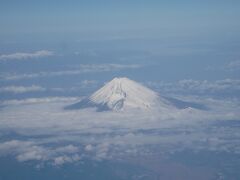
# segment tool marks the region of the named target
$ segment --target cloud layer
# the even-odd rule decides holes
[[[237,101],[208,99],[198,99],[203,103],[209,107],[210,111],[204,111],[188,108],[174,112],[132,112],[127,113],[109,112],[96,112],[93,108],[78,110],[64,110],[63,107],[77,101],[77,98],[35,98],[35,99],[1,102],[4,107],[1,111],[0,134],[2,138],[0,145],[0,156],[13,156],[19,161],[37,161],[58,166],[67,163],[71,163],[80,161],[84,159],[100,160],[105,159],[123,159],[129,156],[136,155],[140,156],[159,152],[168,154],[190,149],[194,151],[199,151],[206,150],[216,152],[240,153],[240,134],[234,124],[239,123],[238,119],[240,115],[239,103]],[[15,136],[11,136],[11,139],[4,139],[9,132],[14,132]]]

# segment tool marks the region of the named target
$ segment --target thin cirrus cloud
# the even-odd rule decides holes
[[[233,60],[235,61],[231,61],[223,65],[217,66],[219,65],[211,66],[207,66],[205,69],[205,70],[210,71],[220,71],[235,72],[240,71],[240,60]]]
[[[124,64],[82,64],[76,67],[68,70],[66,70],[55,71],[49,72],[45,71],[36,73],[14,74],[2,74],[0,78],[0,79],[9,80],[29,79],[35,78],[48,77],[65,76],[70,75],[74,75],[86,73],[108,72],[114,71],[118,71],[126,69],[135,69],[140,68],[143,66],[136,64],[128,64],[130,65]]]
[[[147,82],[146,84],[151,87],[159,89],[163,91],[177,93],[185,92],[197,94],[200,93],[208,93],[206,94],[213,93],[227,93],[238,92],[240,89],[240,80],[238,79],[225,79],[213,81],[203,80],[183,79],[184,80],[180,80],[177,82]]]
[[[7,100],[2,102],[1,101],[2,105],[7,105],[5,106],[12,105],[17,105],[34,104],[44,103],[57,102],[69,102],[69,101],[71,102],[79,100],[79,97],[47,97],[43,98],[30,98],[18,100],[19,99]]]
[[[40,86],[34,85],[31,86],[11,86],[1,87],[0,89],[0,93],[10,93],[19,94],[23,93],[34,92],[44,91],[47,89]]]
[[[9,54],[4,54],[0,55],[0,60],[6,60],[4,61],[11,60],[23,60],[35,58],[46,57],[54,55],[55,54],[51,51],[45,50],[38,50],[40,51],[31,52],[33,53],[20,52]]]
[[[230,91],[231,92],[240,90],[240,80],[236,79],[229,79],[219,80],[212,82],[205,80],[203,81],[193,80],[189,79],[191,80],[182,80],[178,82],[179,87],[183,89],[186,89],[192,92],[206,92],[204,93],[208,92],[213,93]]]
[[[240,70],[240,60],[235,60],[237,61],[232,61],[227,65],[227,69],[231,71],[235,71]]]

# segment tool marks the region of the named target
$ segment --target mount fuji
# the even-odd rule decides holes
[[[124,111],[136,109],[142,110],[146,111],[155,109],[162,110],[172,110],[177,108],[166,99],[159,96],[159,94],[148,88],[136,82],[125,77],[120,78],[115,78],[109,82],[105,84],[105,85],[90,96],[81,100],[80,102],[73,104],[69,106],[65,107],[65,109],[78,109],[92,107],[96,107],[98,111],[104,111],[108,110],[117,111]]]

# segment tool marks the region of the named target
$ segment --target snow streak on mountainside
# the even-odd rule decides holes
[[[145,110],[159,109],[166,110],[175,109],[175,107],[171,105],[166,99],[160,97],[157,93],[142,85],[134,81],[124,77],[125,78],[115,78],[106,84],[101,88],[94,93],[89,97],[76,104],[73,106],[81,108],[88,106],[94,106],[101,110],[110,110],[119,111],[136,109]]]

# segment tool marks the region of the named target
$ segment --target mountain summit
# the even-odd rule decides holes
[[[106,105],[110,109],[115,110],[119,110],[129,108],[134,108],[147,109],[154,105],[155,101],[158,97],[156,93],[140,84],[133,81],[127,78],[114,78],[113,80],[109,82],[104,86],[90,96],[90,101],[95,103],[97,104],[101,104]]]
[[[165,99],[160,97],[157,93],[146,87],[136,82],[125,77],[115,78],[109,82],[105,84],[105,85],[90,96],[75,104],[68,107],[68,109],[75,108],[73,109],[80,108],[93,107],[97,107],[99,111],[104,110],[111,110],[118,111],[134,109],[148,110],[153,109],[159,107],[162,109],[167,109],[171,108],[170,103]]]

